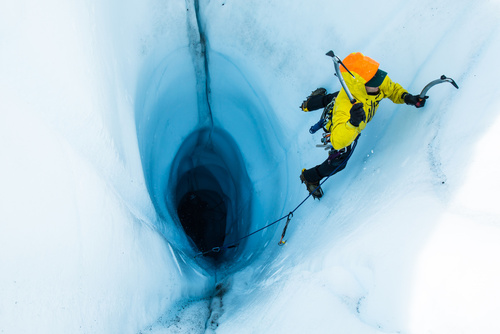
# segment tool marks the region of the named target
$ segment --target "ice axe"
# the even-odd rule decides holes
[[[455,81],[451,78],[449,78],[444,75],[443,74],[440,78],[432,81],[425,86],[419,96],[419,98],[424,99],[426,98],[426,94],[429,90],[429,89],[438,84],[445,83],[443,82],[448,82],[452,84],[456,89],[460,89],[459,88]],[[417,107],[419,106],[418,104],[421,102],[417,102]]]
[[[356,102],[349,90],[341,74],[340,69],[340,65],[342,65],[350,75],[354,78],[354,76],[349,70],[335,54],[331,49],[326,55],[332,58],[334,65],[336,74],[349,99],[352,104],[355,104]],[[325,109],[322,116],[319,121],[310,128],[309,131],[312,135],[325,125],[326,121],[325,120],[325,115],[326,109]]]
[[[342,65],[346,70],[354,79],[354,76],[349,70],[342,62],[334,53],[331,49],[330,51],[326,53],[327,56],[332,57],[332,58],[334,65],[336,74],[349,99],[352,104],[355,104],[356,102],[349,90],[341,74],[340,69],[340,65]]]

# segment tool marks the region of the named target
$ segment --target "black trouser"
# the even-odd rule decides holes
[[[318,182],[325,177],[336,174],[338,172],[344,169],[351,155],[352,148],[353,147],[349,146],[344,149],[340,151],[335,151],[330,154],[328,158],[323,163],[312,168],[308,169],[303,172],[304,178],[310,183],[314,183]]]

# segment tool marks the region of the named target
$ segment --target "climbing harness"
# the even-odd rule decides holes
[[[290,221],[293,216],[294,212],[306,202],[318,188],[319,188],[332,176],[338,171],[342,169],[349,159],[353,152],[357,144],[360,135],[358,135],[352,144],[351,149],[348,154],[347,158],[336,168],[322,181],[319,184],[309,195],[288,214],[269,224],[247,235],[242,237],[235,242],[225,246],[219,247],[215,247],[210,250],[198,253],[195,258],[199,256],[205,255],[211,253],[217,253],[227,249],[229,249],[237,247],[241,241],[255,234],[276,224],[285,219],[288,219],[283,230],[281,238],[278,244],[281,246],[285,244],[284,238]]]

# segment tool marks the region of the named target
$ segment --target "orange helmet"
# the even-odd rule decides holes
[[[361,76],[366,82],[370,81],[376,74],[379,67],[379,63],[372,59],[366,56],[359,52],[349,54],[343,61],[343,64],[352,72],[354,72]],[[346,68],[340,67],[341,72],[347,72]]]

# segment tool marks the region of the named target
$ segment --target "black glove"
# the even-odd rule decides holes
[[[424,106],[425,104],[425,102],[428,97],[429,96],[424,96],[426,97],[422,98],[419,96],[412,95],[408,93],[405,93],[403,96],[404,102],[408,105],[412,105],[416,107],[416,108],[420,108]]]
[[[351,116],[349,121],[354,127],[358,127],[361,122],[366,120],[366,116],[365,112],[363,108],[363,104],[361,103],[357,103],[352,106],[350,110],[350,114]]]

